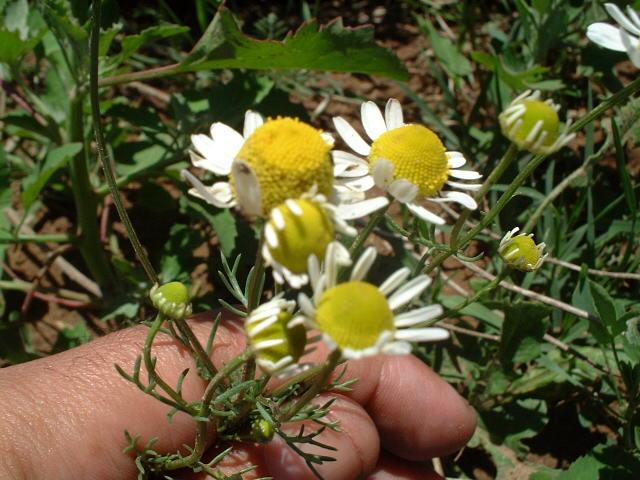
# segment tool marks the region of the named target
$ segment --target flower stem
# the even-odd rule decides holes
[[[133,248],[149,279],[152,284],[158,283],[158,277],[149,260],[140,242],[122,202],[116,183],[113,165],[105,145],[105,141],[101,126],[98,85],[98,53],[100,32],[101,0],[94,0],[93,7],[94,11],[90,42],[90,88],[91,108],[98,155],[115,205],[121,220],[127,232]]]
[[[330,375],[337,365],[341,357],[341,352],[336,348],[330,355],[321,370],[318,372],[317,377],[311,386],[299,399],[279,416],[278,420],[281,422],[285,422],[289,420],[294,416],[321,392],[325,386]]]
[[[425,272],[427,274],[431,272],[441,265],[444,261],[463,247],[479,233],[483,229],[490,224],[493,220],[502,210],[511,199],[517,190],[531,174],[548,156],[547,154],[542,154],[534,157],[515,178],[498,200],[496,204],[482,219],[477,225],[448,249],[439,255],[426,267]],[[606,112],[606,111],[624,101],[631,95],[640,89],[640,76],[628,85],[601,103],[586,115],[573,124],[569,131],[570,133],[574,133],[580,130]]]
[[[502,157],[491,173],[487,178],[480,189],[475,193],[474,200],[479,204],[489,190],[502,176],[506,171],[512,162],[517,156],[518,148],[513,142]],[[450,244],[451,246],[455,245],[460,232],[465,222],[472,212],[470,209],[464,209],[460,215],[452,230],[450,238]]]
[[[115,283],[115,278],[100,241],[98,224],[97,201],[91,185],[87,164],[86,150],[84,148],[71,158],[70,173],[72,189],[77,216],[77,222],[81,232],[77,244],[80,252],[92,276],[101,287],[113,287]],[[78,142],[85,146],[83,105],[85,96],[76,90],[71,93],[69,120],[69,141]]]
[[[355,258],[358,257],[362,250],[362,248],[365,242],[374,229],[385,215],[391,204],[391,200],[387,205],[387,206],[379,210],[372,215],[369,221],[350,246],[349,251],[351,258]]]

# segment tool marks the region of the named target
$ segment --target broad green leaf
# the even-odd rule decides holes
[[[371,27],[348,28],[343,26],[342,21],[338,19],[320,28],[314,21],[303,24],[295,33],[289,35],[282,41],[261,41],[245,35],[241,32],[231,12],[224,7],[219,10],[201,38],[187,57],[181,62],[179,70],[184,72],[207,69],[230,68],[265,69],[306,69],[326,71],[356,72],[389,77],[400,80],[408,80],[408,71],[393,54],[375,43]]]
[[[22,56],[34,48],[38,43],[44,34],[44,29],[42,32],[35,36],[26,40],[22,40],[17,32],[13,32],[2,29],[0,29],[0,62],[10,63],[9,64],[17,62]]]
[[[84,146],[80,143],[69,143],[56,148],[50,151],[44,161],[40,169],[23,180],[23,191],[21,195],[22,204],[25,209],[29,208],[35,200],[52,175],[69,161],[75,155],[81,151]]]
[[[502,323],[502,319],[490,309],[479,303],[471,303],[458,312],[463,315],[468,315],[474,317],[490,326],[494,330],[499,331]],[[454,308],[464,300],[463,296],[452,295],[448,296],[445,296],[439,299],[443,306],[450,308]]]
[[[429,20],[422,17],[417,17],[418,24],[424,35],[428,36],[432,47],[439,63],[444,69],[450,77],[465,77],[471,74],[473,71],[472,65],[466,57],[458,51],[457,47],[451,40],[439,35]]]
[[[54,346],[53,347],[53,352],[60,352],[80,345],[86,343],[92,339],[91,334],[84,322],[79,322],[73,325],[63,328],[59,333]]]
[[[600,480],[604,479],[627,480],[637,480],[640,469],[640,460],[636,457],[622,450],[617,447],[600,444],[594,448],[591,452],[579,458],[564,472],[557,477],[556,480]]]
[[[543,319],[549,315],[549,308],[542,305],[530,302],[520,302],[505,307],[505,317],[501,336],[500,351],[500,358],[503,363],[509,365],[513,363],[526,363],[536,358],[542,351],[542,338],[546,329]]]
[[[117,64],[122,63],[144,46],[150,43],[184,33],[189,32],[189,27],[171,24],[162,24],[150,27],[144,30],[139,34],[131,35],[127,36],[122,40],[121,51],[113,61]]]
[[[27,22],[29,14],[29,6],[27,0],[18,0],[9,4],[6,8],[5,12],[4,25],[6,29],[12,32],[18,32],[21,38],[26,38],[28,31],[28,27]]]
[[[607,328],[612,336],[616,336],[624,331],[625,326],[624,322],[618,322],[621,312],[617,309],[614,301],[606,290],[600,285],[590,280],[589,285],[590,292],[594,302],[596,309],[601,320]]]

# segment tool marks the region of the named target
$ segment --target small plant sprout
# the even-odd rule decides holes
[[[265,237],[262,253],[266,264],[273,267],[274,279],[279,283],[288,282],[293,288],[299,288],[308,282],[307,267],[309,257],[313,255],[322,263],[328,244],[335,239],[335,231],[348,236],[356,236],[357,230],[345,221],[363,217],[386,206],[389,201],[382,196],[353,203],[336,205],[329,203],[324,195],[311,193],[298,200],[290,199],[272,210],[264,229]]]
[[[566,145],[575,137],[575,133],[569,133],[571,121],[562,126],[558,116],[559,106],[550,99],[544,101],[540,100],[540,92],[527,90],[512,101],[508,107],[498,117],[503,134],[521,150],[526,150],[535,154],[551,154]]]
[[[266,373],[273,374],[286,375],[301,370],[296,364],[304,352],[307,344],[306,330],[302,320],[298,318],[293,318],[292,314],[296,305],[294,301],[285,300],[280,295],[252,311],[245,323],[245,328],[249,343],[256,358],[256,362]]]
[[[410,328],[416,325],[437,317],[442,313],[441,305],[430,305],[398,313],[427,288],[432,281],[424,274],[407,281],[411,271],[405,267],[396,271],[379,287],[363,280],[378,255],[373,247],[367,248],[356,262],[348,282],[338,282],[339,265],[335,262],[337,257],[329,252],[337,246],[333,242],[329,247],[323,271],[311,274],[315,269],[309,268],[313,287],[313,300],[303,293],[299,294],[298,301],[302,314],[297,318],[302,318],[308,326],[319,330],[325,343],[333,350],[339,350],[343,358],[351,359],[365,357],[382,353],[391,354],[407,354],[411,352],[411,342],[426,342],[443,340],[449,337],[448,331],[441,328]]]
[[[533,239],[533,234],[522,234],[514,236],[520,229],[516,227],[505,234],[500,243],[498,250],[499,255],[509,266],[521,271],[530,272],[539,268],[548,254],[544,254],[545,243],[541,243],[536,245]]]
[[[190,316],[192,312],[189,293],[187,287],[180,282],[175,281],[164,284],[160,286],[156,284],[150,291],[150,298],[154,307],[163,314],[168,317],[175,320],[180,320]]]
[[[220,208],[228,208],[236,206],[249,217],[264,217],[275,207],[287,199],[300,197],[314,187],[319,192],[328,196],[334,193],[334,169],[329,152],[335,143],[330,135],[294,118],[284,117],[265,120],[258,114],[249,110],[245,116],[244,130],[242,135],[226,125],[218,122],[211,125],[210,136],[198,134],[191,137],[195,151],[190,152],[193,165],[210,171],[217,175],[228,176],[228,181],[215,182],[211,187],[207,187],[188,171],[183,170],[182,175],[194,187],[189,192]],[[338,169],[338,178],[342,170]]]
[[[627,5],[627,16],[622,12],[618,6],[612,3],[605,3],[605,8],[609,14],[621,27],[617,27],[607,23],[599,22],[589,25],[587,29],[587,36],[590,40],[604,48],[621,52],[626,52],[635,67],[640,68],[640,15]]]
[[[477,180],[482,177],[477,172],[459,169],[467,162],[461,153],[447,150],[434,132],[422,125],[404,123],[401,105],[396,99],[389,99],[386,105],[384,116],[375,103],[370,101],[364,102],[361,106],[361,118],[364,129],[372,143],[367,143],[343,117],[334,117],[333,121],[338,133],[349,147],[357,153],[368,158],[369,169],[364,172],[360,183],[363,190],[371,188],[374,184],[387,192],[400,202],[405,204],[414,215],[428,222],[436,224],[444,224],[445,220],[420,205],[423,200],[434,202],[455,202],[471,210],[477,209],[477,204],[473,198],[463,191],[473,191],[481,188],[479,184],[461,182],[456,180]],[[336,151],[332,155],[343,163],[351,162],[354,172],[362,172],[361,159],[346,152]],[[446,186],[454,190],[443,191]]]

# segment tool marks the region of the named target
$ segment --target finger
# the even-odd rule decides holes
[[[383,451],[380,456],[375,470],[371,475],[367,477],[367,480],[444,480],[441,476],[432,471],[429,464],[408,462],[405,460],[401,460]]]
[[[366,412],[361,406],[352,400],[338,395],[322,395],[313,402],[317,405],[322,405],[330,399],[335,399],[328,414],[323,418],[323,422],[334,422],[339,426],[340,432],[327,428],[314,437],[314,441],[331,446],[332,450],[309,444],[296,444],[299,448],[309,455],[315,455],[332,458],[314,466],[322,478],[334,480],[351,480],[355,478],[363,478],[374,469],[379,453],[379,439],[375,426]],[[222,460],[216,467],[223,473],[231,474],[253,465],[257,466],[256,470],[245,475],[242,479],[251,480],[265,476],[270,476],[279,480],[313,480],[317,478],[302,457],[291,448],[281,436],[276,436],[271,442],[258,448],[252,445],[243,444],[235,446],[233,452]],[[304,424],[304,436],[316,431],[321,427],[315,422],[295,422],[283,426],[282,430],[289,436],[296,436]]]
[[[421,361],[410,355],[403,356],[377,356],[348,363],[345,378],[358,378],[349,396],[365,406],[379,430],[382,445],[385,449],[402,458],[418,461],[448,454],[463,447],[474,433],[476,422],[475,412],[457,392]]]
[[[178,412],[168,424],[167,417],[170,407],[145,394],[117,373],[114,364],[130,372],[135,359],[141,352],[148,329],[142,326],[120,331],[66,352],[24,364],[0,370],[0,450],[7,448],[11,455],[1,455],[0,465],[13,461],[6,469],[17,479],[84,478],[102,479],[135,478],[136,468],[130,457],[123,454],[125,430],[141,437],[141,445],[153,437],[159,437],[154,449],[166,452],[179,450],[185,444],[193,444],[195,432],[194,420],[187,415]],[[157,357],[157,372],[170,385],[175,386],[179,376],[186,367],[191,369],[183,385],[183,395],[188,400],[195,400],[201,397],[205,385],[197,375],[190,355],[170,337],[161,333],[154,344],[153,356]],[[223,321],[216,339],[213,360],[218,365],[242,349],[245,336],[238,334],[238,324]],[[212,322],[195,320],[190,325],[201,339],[206,339]]]

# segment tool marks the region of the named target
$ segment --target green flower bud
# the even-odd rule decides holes
[[[185,318],[192,314],[192,307],[190,302],[190,298],[188,290],[186,286],[180,282],[170,282],[160,286],[156,284],[150,291],[150,298],[155,308],[168,317],[177,320]]]
[[[512,230],[506,233],[501,241],[498,249],[498,253],[507,264],[512,267],[521,271],[529,272],[539,268],[547,254],[544,254],[545,243],[536,245],[532,238],[533,234],[528,235],[524,234],[513,236],[520,229],[516,227]]]

